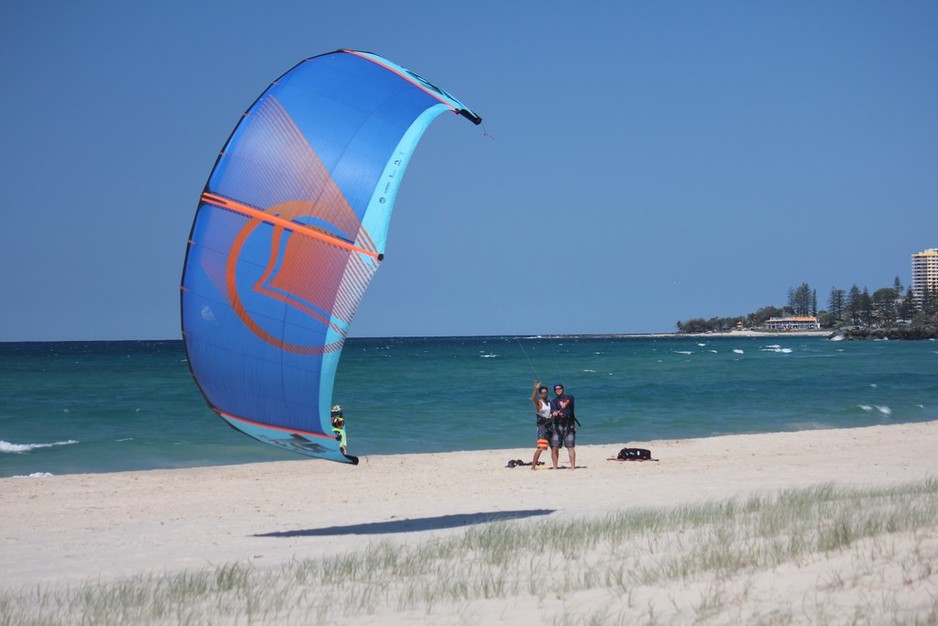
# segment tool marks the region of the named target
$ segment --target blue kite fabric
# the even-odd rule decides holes
[[[330,409],[335,375],[344,340],[357,307],[381,261],[395,198],[413,151],[428,125],[445,110],[459,114],[479,125],[481,118],[452,96],[408,70],[372,53],[341,50],[304,60],[273,82],[244,114],[221,151],[200,199],[189,239],[181,287],[182,331],[191,372],[211,408],[232,426],[258,440],[310,456],[357,464],[357,458],[342,453],[332,431]]]

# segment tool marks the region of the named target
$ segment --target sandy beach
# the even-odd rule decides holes
[[[365,457],[357,467],[312,460],[190,469],[0,479],[0,508],[2,512],[0,588],[8,590],[41,585],[54,587],[90,580],[110,580],[137,573],[173,572],[244,560],[261,567],[360,549],[375,541],[422,542],[502,519],[574,519],[641,507],[670,507],[774,493],[787,489],[826,484],[848,487],[887,486],[938,477],[938,422],[664,441],[624,441],[618,444],[577,447],[577,471],[505,467],[510,459],[530,460],[533,449]],[[619,462],[608,460],[623,446],[650,448],[657,461]],[[938,520],[929,531],[931,550],[936,550]],[[518,617],[510,608],[525,605],[519,600],[498,613]],[[925,581],[935,595],[938,572]],[[927,557],[938,567],[938,551]],[[561,465],[567,465],[566,452],[561,450]]]

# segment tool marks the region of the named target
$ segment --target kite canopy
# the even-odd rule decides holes
[[[341,349],[357,307],[383,256],[392,207],[404,172],[419,139],[433,119],[445,110],[457,113],[479,125],[482,119],[453,97],[417,75],[375,54],[341,50],[304,60],[271,84],[243,116],[220,154],[202,194],[190,234],[182,280],[181,307],[182,329],[191,372],[211,408],[231,425],[260,441],[310,456],[357,464],[357,458],[343,454],[331,430],[330,411],[334,379]]]

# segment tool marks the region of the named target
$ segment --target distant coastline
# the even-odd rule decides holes
[[[737,330],[731,330],[727,331],[719,331],[699,333],[674,333],[666,336],[685,337],[790,337],[794,336],[803,337],[828,337],[832,336],[833,332],[829,330],[807,330],[773,331]]]
[[[659,339],[704,338],[740,338],[812,336],[817,337],[828,337],[832,335],[831,330],[809,331],[777,331],[732,330],[730,331],[716,331],[691,333],[671,332],[627,333],[597,333],[538,335],[543,338],[597,338],[626,339],[631,338],[640,339],[644,338]]]
[[[676,333],[662,336],[689,337],[775,337],[808,336],[826,337],[830,339],[849,340],[923,340],[938,339],[938,328],[932,327],[920,328],[858,328],[831,330],[797,331],[777,331],[779,332],[742,330],[719,331],[700,333]]]

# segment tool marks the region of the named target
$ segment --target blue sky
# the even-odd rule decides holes
[[[387,2],[35,2],[13,0],[0,10],[0,66],[3,88],[0,164],[5,219],[0,234],[0,341],[179,338],[178,292],[186,241],[199,195],[219,150],[241,114],[270,81],[303,58],[344,47],[378,52],[441,85],[484,117],[484,131],[453,115],[437,119],[418,147],[399,194],[384,261],[352,324],[352,336],[666,332],[690,317],[730,316],[786,303],[787,289],[808,282],[824,306],[831,288],[891,286],[896,275],[908,286],[911,254],[938,243],[938,2],[618,2],[550,3],[539,1],[457,3]]]

